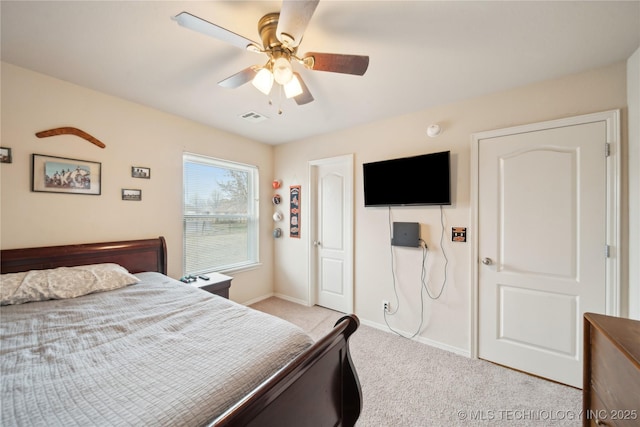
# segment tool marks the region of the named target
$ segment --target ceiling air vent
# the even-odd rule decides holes
[[[250,111],[239,116],[246,120],[251,122],[256,123],[263,121],[267,119],[267,117],[255,112],[251,111]]]

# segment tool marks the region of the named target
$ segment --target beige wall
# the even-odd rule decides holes
[[[626,103],[626,64],[618,64],[580,74],[427,110],[289,144],[275,146],[275,175],[284,180],[285,187],[294,183],[303,185],[303,221],[302,240],[281,239],[275,243],[275,292],[297,300],[307,300],[309,233],[308,201],[304,197],[308,192],[307,161],[351,153],[355,154],[355,310],[364,323],[384,327],[381,300],[395,301],[392,285],[389,243],[388,212],[386,208],[363,208],[362,163],[391,158],[445,150],[452,151],[453,206],[444,207],[445,225],[445,250],[449,260],[448,277],[445,291],[438,301],[425,300],[425,324],[419,339],[466,355],[470,348],[470,331],[471,243],[452,243],[449,236],[451,226],[470,226],[470,137],[476,132],[625,107]],[[398,330],[411,334],[415,332],[420,321],[420,279],[421,251],[398,248],[396,252],[396,266],[400,299],[400,312],[389,321]],[[430,248],[438,248],[440,235],[440,212],[438,207],[392,208],[392,220],[422,223],[424,238]],[[429,270],[434,290],[438,290],[443,278],[443,258],[440,250],[430,251],[432,264]],[[444,127],[444,134],[432,140],[426,136],[427,125],[438,122]]]
[[[260,171],[261,199],[269,201],[271,196],[272,147],[132,103],[7,64],[2,62],[2,113],[1,146],[13,148],[13,163],[1,165],[1,217],[0,242],[3,249],[10,248],[146,238],[164,235],[168,243],[169,275],[179,278],[182,274],[182,153],[186,151],[244,163],[257,164]],[[102,162],[102,192],[100,196],[36,193],[30,191],[31,153],[35,153]],[[272,292],[273,264],[270,203],[261,203],[260,257],[263,265],[255,270],[234,274],[230,298],[242,302],[262,297]],[[62,126],[73,126],[86,131],[105,143],[107,149],[101,149],[77,137],[67,135],[40,139],[35,136],[36,132]],[[126,202],[121,200],[121,188],[142,188],[142,202]],[[132,179],[130,169],[133,165],[151,167],[151,180]]]
[[[181,154],[186,151],[258,165],[261,183],[261,268],[235,274],[230,298],[243,303],[276,293],[301,302],[307,301],[309,241],[308,161],[355,153],[355,311],[365,323],[384,328],[380,304],[383,299],[394,301],[390,272],[388,214],[385,208],[363,208],[361,164],[370,161],[451,149],[454,205],[444,208],[446,232],[445,249],[449,259],[448,281],[441,300],[425,302],[425,324],[419,339],[464,354],[469,351],[470,330],[471,243],[450,243],[450,226],[470,226],[470,134],[477,132],[623,107],[623,121],[626,117],[626,63],[622,63],[568,77],[426,110],[274,148],[173,116],[7,64],[2,62],[2,145],[13,149],[14,163],[1,165],[0,245],[7,248],[166,236],[169,248],[169,274],[177,278],[181,273],[182,246],[181,205]],[[30,154],[39,153],[101,162],[103,167],[102,196],[87,196],[34,193],[30,192]],[[420,256],[412,249],[396,249],[400,314],[390,321],[396,329],[413,334],[419,324]],[[302,239],[283,238],[272,240],[272,178],[283,179],[283,187],[302,183]],[[439,248],[440,212],[437,207],[392,209],[392,220],[421,222],[424,236],[430,248]],[[34,132],[65,125],[79,127],[107,143],[105,151],[71,135],[38,140]],[[443,258],[438,250],[430,251],[431,275],[435,290],[442,282]],[[121,188],[142,188],[143,202],[124,202],[119,199]],[[130,178],[131,165],[148,166],[152,171],[151,181]],[[437,122],[444,126],[444,134],[433,140],[426,136],[427,125]]]
[[[640,48],[627,60],[627,76],[628,122],[629,137],[628,160],[626,164],[628,172],[628,203],[629,209],[628,220],[629,224],[628,228],[629,250],[628,264],[629,278],[629,297],[628,316],[635,319],[640,320]]]

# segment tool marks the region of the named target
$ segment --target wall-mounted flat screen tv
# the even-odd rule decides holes
[[[450,151],[441,152],[368,163],[363,164],[364,197],[365,207],[382,206],[451,205],[450,176]]]

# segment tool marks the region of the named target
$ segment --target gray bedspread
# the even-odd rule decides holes
[[[149,426],[197,426],[212,420],[312,344],[311,339],[299,328],[282,320],[207,293],[156,273],[141,273],[141,283],[120,289],[66,300],[56,300],[0,307],[1,407],[0,425],[5,426],[111,426],[120,425]]]

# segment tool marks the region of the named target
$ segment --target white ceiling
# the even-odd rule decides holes
[[[640,1],[341,1],[321,0],[304,36],[299,53],[308,51],[370,55],[370,66],[363,77],[307,70],[295,64],[316,100],[304,106],[275,96],[271,107],[267,97],[248,84],[232,90],[217,86],[217,82],[249,66],[265,63],[265,56],[243,50],[180,26],[170,18],[184,10],[258,42],[257,22],[264,14],[280,10],[281,1],[1,1],[1,60],[269,144],[279,144],[461,100],[607,65],[628,58],[640,45]],[[239,116],[252,110],[270,119],[257,123],[248,122]],[[284,114],[277,115],[278,105]]]

